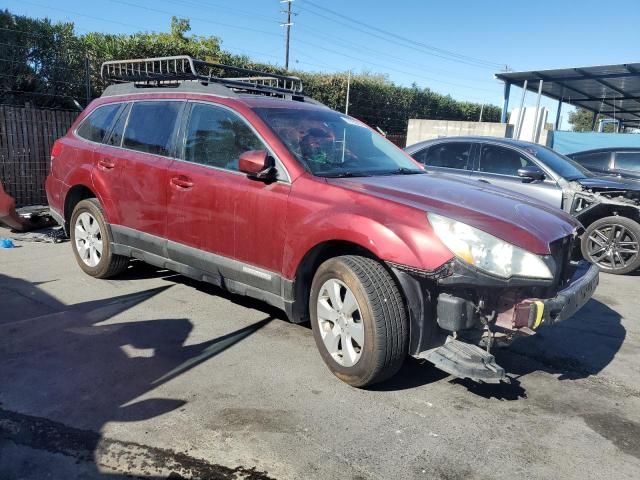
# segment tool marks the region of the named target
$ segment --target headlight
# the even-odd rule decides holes
[[[509,278],[515,275],[519,276],[546,279],[552,279],[553,275],[548,267],[540,257],[499,239],[485,232],[455,220],[428,212],[427,217],[435,233],[448,249],[460,259],[484,271],[503,278]]]

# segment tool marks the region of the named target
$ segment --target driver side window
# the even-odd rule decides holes
[[[185,135],[184,160],[195,163],[229,170],[238,171],[239,158],[242,153],[252,150],[262,150],[266,147],[241,118],[229,110],[213,105],[193,103]]]

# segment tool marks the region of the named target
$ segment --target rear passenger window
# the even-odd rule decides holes
[[[511,149],[493,145],[483,145],[481,149],[479,171],[483,172],[490,173],[514,176],[518,176],[518,169],[531,166],[535,166],[535,164],[525,157],[516,151]]]
[[[471,169],[471,163],[470,158],[473,144],[465,142],[452,142],[450,143],[438,144],[433,146],[414,155],[414,158],[427,166],[436,167],[442,167],[456,169]]]
[[[184,159],[191,162],[231,170],[238,170],[238,162],[241,154],[248,151],[266,149],[261,141],[240,117],[226,109],[211,105],[194,103],[192,109],[186,132]]]
[[[102,142],[106,134],[109,130],[117,113],[121,106],[121,104],[112,104],[99,107],[89,114],[82,122],[80,126],[76,131],[77,135],[87,140],[95,142]]]
[[[169,156],[171,149],[171,144],[182,102],[170,101],[150,101],[148,102],[135,102],[131,108],[122,146],[134,150],[158,155]]]
[[[608,168],[609,164],[610,154],[609,152],[595,152],[593,153],[589,153],[577,155],[573,157],[574,160],[585,167],[590,168],[594,168],[603,170]]]

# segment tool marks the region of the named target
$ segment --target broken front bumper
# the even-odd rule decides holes
[[[578,269],[575,273],[568,286],[562,290],[554,297],[549,299],[541,300],[543,306],[543,310],[540,314],[536,307],[536,318],[540,317],[539,325],[553,324],[567,319],[573,316],[593,295],[599,282],[599,270],[597,266],[593,264],[587,264]]]

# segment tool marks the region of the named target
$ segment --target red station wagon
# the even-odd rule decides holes
[[[131,257],[222,287],[233,293],[254,297],[284,310],[293,323],[310,321],[319,352],[332,372],[347,383],[360,387],[384,380],[396,373],[408,355],[428,360],[453,375],[492,383],[506,376],[489,351],[496,339],[505,342],[572,316],[592,295],[598,283],[598,267],[570,260],[580,224],[566,213],[527,197],[481,183],[429,173],[397,147],[358,120],[332,110],[303,95],[299,79],[221,66],[181,56],[104,63],[102,77],[115,83],[86,108],[65,136],[55,143],[46,188],[52,213],[68,233],[78,265],[90,276],[108,278],[125,270]],[[213,76],[222,70],[235,72],[236,79]]]

